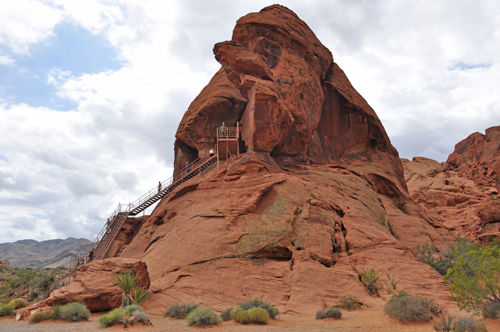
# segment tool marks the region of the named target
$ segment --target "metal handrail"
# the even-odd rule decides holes
[[[236,127],[218,127],[217,130],[217,137],[220,139],[229,138],[227,139],[233,138],[237,139],[238,137],[238,128]]]
[[[114,230],[115,223],[119,222],[118,213],[130,213],[141,206],[155,198],[159,199],[164,195],[163,193],[168,191],[176,187],[181,183],[184,182],[186,177],[197,170],[212,159],[217,158],[214,156],[202,158],[198,158],[189,164],[190,169],[187,173],[187,165],[179,169],[169,178],[161,183],[161,187],[156,187],[150,190],[128,205],[119,203],[117,207],[112,214],[108,221],[101,230],[92,244],[91,249],[97,249],[99,244],[109,232],[110,228]],[[94,259],[99,259],[96,255]]]
[[[41,275],[54,274],[54,283],[58,282],[63,279],[74,273],[77,267],[80,266],[79,261],[84,265],[87,261],[87,256],[77,256],[73,257],[68,261],[51,270],[47,270],[48,272]],[[15,289],[8,292],[0,296],[0,302],[7,302],[15,298],[28,294],[32,291],[37,289],[37,285],[30,285],[34,281],[32,280],[21,285]],[[65,272],[56,277],[57,272],[62,272],[62,270],[68,268],[70,270]]]

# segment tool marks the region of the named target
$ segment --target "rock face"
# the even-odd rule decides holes
[[[44,303],[50,306],[57,305],[63,305],[67,303],[78,302],[84,303],[91,312],[108,310],[120,306],[121,302],[121,291],[119,287],[114,285],[113,279],[118,273],[129,272],[135,273],[138,277],[140,285],[145,288],[149,288],[150,282],[147,266],[145,263],[134,259],[110,258],[111,259],[93,261],[88,264],[82,265],[78,270],[75,277],[68,285],[56,290],[51,293],[49,298]]]
[[[0,269],[10,269],[11,267],[4,264],[2,263],[4,262],[0,261]]]
[[[445,167],[434,160],[420,157],[412,159],[414,161],[403,160],[406,179],[411,198],[425,210],[430,222],[437,226],[441,225],[457,234],[484,241],[492,240],[500,235],[500,199],[499,192],[500,160],[500,126],[486,129],[486,134],[474,133],[456,145],[455,150],[449,157]]]
[[[403,176],[397,152],[392,146],[382,125],[374,111],[352,86],[342,70],[334,61],[329,49],[324,47],[307,25],[286,7],[275,5],[263,9],[260,13],[249,14],[239,19],[233,33],[232,40],[216,44],[214,50],[216,58],[223,66],[190,106],[179,125],[175,147],[176,157],[175,166],[179,167],[199,156],[205,156],[216,143],[215,130],[224,121],[229,126],[235,126],[238,120],[242,123],[241,136],[247,151],[268,151],[275,160],[290,160],[320,164],[335,162],[356,162],[361,158],[383,165],[392,164],[387,169],[399,178]],[[397,184],[404,188],[404,181]]]
[[[139,259],[147,264],[153,296],[146,306],[149,311],[159,314],[175,302],[195,301],[220,311],[244,301],[259,297],[276,305],[283,314],[314,315],[317,310],[333,305],[343,294],[359,296],[368,307],[380,300],[367,294],[360,280],[362,269],[375,268],[384,282],[387,271],[399,281],[398,287],[416,295],[430,296],[445,305],[451,298],[438,272],[413,257],[416,246],[429,242],[440,248],[455,239],[448,230],[429,221],[425,209],[410,200],[399,158],[375,112],[352,86],[343,72],[306,24],[287,8],[275,4],[239,19],[231,41],[216,44],[214,52],[222,67],[189,107],[178,128],[175,146],[176,168],[196,158],[206,156],[216,143],[215,130],[223,121],[230,127],[241,121],[241,143],[246,149],[239,159],[233,158],[218,173],[215,168],[202,177],[195,177],[182,184],[162,200],[128,245],[119,254],[119,259]]]

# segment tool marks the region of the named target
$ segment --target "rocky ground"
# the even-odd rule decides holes
[[[313,317],[279,316],[277,320],[271,321],[266,325],[242,325],[232,321],[223,323],[223,325],[206,329],[210,331],[243,332],[254,331],[258,332],[275,331],[306,331],[319,332],[325,331],[354,332],[366,331],[395,332],[433,332],[432,323],[412,323],[402,324],[384,315],[382,308],[378,306],[377,308],[359,310],[350,312],[344,311],[341,319],[337,320],[330,319],[324,320],[317,320]],[[105,329],[99,327],[98,320],[99,314],[92,314],[90,321],[73,323],[49,321],[31,325],[27,322],[15,322],[14,318],[0,318],[0,331],[34,332],[99,331],[106,330],[110,331],[125,330],[122,326],[115,326]],[[200,328],[188,327],[184,320],[165,319],[158,316],[151,316],[153,326],[135,325],[126,329],[126,331],[196,331]],[[500,331],[500,320],[487,319],[486,323],[490,332]]]

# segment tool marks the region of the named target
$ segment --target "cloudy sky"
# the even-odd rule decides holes
[[[1,0],[0,6],[0,243],[29,238],[40,240],[73,237],[93,239],[118,203],[128,203],[170,176],[172,171],[174,134],[182,116],[194,98],[219,68],[212,53],[214,43],[230,39],[236,20],[247,13],[257,11],[273,2],[263,1],[207,0]],[[363,0],[283,0],[282,4],[294,10],[312,29],[333,54],[335,60],[344,70],[355,87],[378,113],[393,143],[402,157],[425,156],[444,162],[456,143],[470,134],[500,123],[500,1],[422,0],[417,1]]]

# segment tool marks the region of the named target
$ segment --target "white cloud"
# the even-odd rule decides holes
[[[104,38],[117,52],[122,67],[114,71],[77,75],[59,68],[49,68],[46,82],[57,89],[57,97],[75,102],[77,106],[72,111],[60,112],[46,108],[0,101],[0,224],[6,230],[0,234],[0,242],[29,237],[40,239],[71,236],[92,238],[119,202],[128,203],[170,175],[173,158],[173,142],[178,123],[189,104],[220,67],[212,53],[214,43],[231,39],[232,28],[239,17],[268,5],[268,1],[239,2],[226,0],[146,1],[133,0],[87,1],[49,1],[3,0],[0,8],[0,65],[12,66],[18,54],[29,54],[30,47],[52,35],[54,27],[60,22],[76,25]],[[499,98],[500,72],[500,2],[440,1],[423,0],[417,2],[376,0],[370,1],[284,0],[283,4],[291,8],[307,23],[330,50],[355,87],[375,109],[393,142],[403,157],[422,155],[444,161],[456,143],[471,133],[500,123]],[[14,227],[15,223],[31,228],[27,230]]]
[[[61,15],[58,9],[45,4],[41,1],[19,0],[2,0],[0,14],[0,44],[11,48],[14,53],[28,53],[30,45],[42,41],[51,35],[54,27],[61,19]]]

